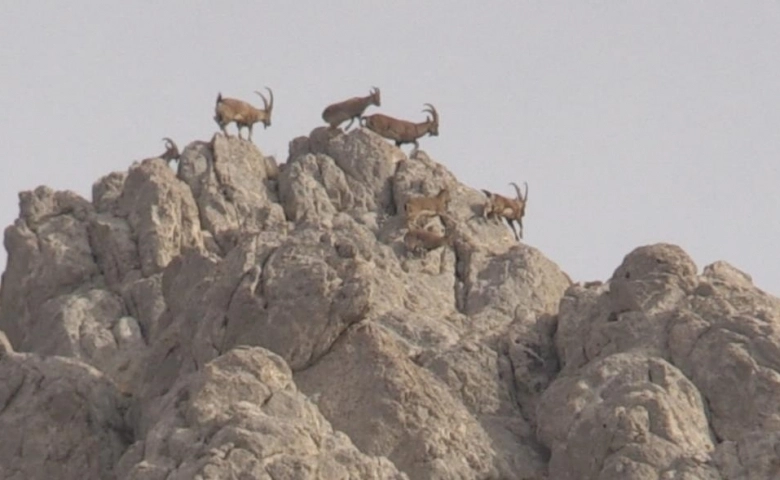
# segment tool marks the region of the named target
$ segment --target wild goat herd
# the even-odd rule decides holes
[[[373,86],[368,96],[351,98],[327,106],[322,113],[322,117],[332,130],[338,130],[342,123],[348,120],[347,131],[357,118],[360,125],[387,139],[394,141],[395,145],[414,144],[413,153],[419,148],[418,139],[426,135],[438,137],[439,116],[433,105],[426,103],[423,112],[430,114],[425,121],[417,123],[392,117],[380,113],[364,116],[364,112],[370,105],[381,106],[380,89]],[[404,207],[408,232],[403,239],[408,251],[418,254],[452,244],[455,221],[447,213],[450,200],[450,191],[446,186],[437,195],[430,197],[422,196],[409,199]],[[261,92],[256,91],[263,101],[264,108],[260,109],[242,100],[224,97],[219,93],[216,100],[214,119],[225,136],[229,136],[226,130],[227,125],[234,122],[238,131],[237,136],[242,140],[241,131],[244,126],[249,130],[247,140],[251,141],[253,125],[259,122],[266,128],[270,126],[274,100],[272,89],[267,87],[269,98],[265,97]],[[511,229],[516,240],[520,241],[523,234],[523,219],[528,196],[528,186],[525,182],[525,195],[516,184],[510,181],[516,192],[515,200],[483,189],[487,199],[481,213],[484,219],[500,222],[503,218]],[[439,234],[418,224],[419,219],[438,215],[445,228],[445,234]],[[160,157],[169,162],[179,158],[178,146],[169,138],[164,138],[166,150]]]

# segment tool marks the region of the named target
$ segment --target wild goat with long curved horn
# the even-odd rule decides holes
[[[169,163],[174,160],[179,160],[180,154],[178,147],[173,140],[165,136],[163,139],[166,149],[166,150],[160,157]]]
[[[396,146],[408,143],[414,144],[416,150],[419,146],[418,139],[427,134],[431,136],[438,136],[439,118],[437,111],[431,104],[426,103],[423,112],[430,114],[424,122],[416,123],[399,119],[379,113],[367,116],[361,117],[361,125],[383,137],[394,141]]]
[[[381,106],[380,90],[376,87],[372,87],[368,96],[364,97],[353,97],[343,101],[327,106],[322,113],[322,117],[325,122],[329,124],[331,129],[335,129],[346,120],[350,120],[344,130],[348,130],[354,121],[362,116],[367,107],[371,105]]]
[[[483,209],[483,217],[491,219],[505,219],[512,231],[517,241],[523,238],[523,219],[528,197],[528,184],[524,181],[525,191],[525,195],[522,194],[518,185],[513,182],[509,182],[516,190],[517,199],[513,199],[485,190],[481,191],[489,198]],[[514,225],[516,222],[518,226],[518,231],[516,231]]]
[[[273,94],[270,88],[266,87],[269,93],[269,101],[260,91],[254,91],[260,96],[264,104],[264,109],[259,109],[244,101],[231,98],[223,98],[219,92],[215,106],[215,114],[214,119],[219,126],[225,136],[228,136],[226,126],[234,121],[238,130],[238,137],[241,138],[241,131],[242,127],[248,127],[248,140],[251,141],[253,125],[261,121],[266,129],[270,126],[274,99]]]

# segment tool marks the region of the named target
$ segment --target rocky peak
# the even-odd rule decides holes
[[[749,276],[721,261],[699,271],[682,248],[663,244],[644,246],[629,253],[609,281],[576,284],[538,249],[515,241],[507,227],[480,217],[485,197],[420,150],[412,158],[370,131],[358,128],[346,134],[323,127],[290,142],[288,161],[280,165],[247,141],[216,134],[210,142],[193,141],[182,152],[175,171],[163,158],[146,159],[94,182],[91,200],[42,187],[20,194],[20,216],[4,233],[8,258],[0,295],[0,431],[19,434],[0,446],[0,478],[355,478],[419,479],[772,478],[778,467],[771,456],[780,439],[774,432],[780,421],[780,301],[753,287]],[[451,193],[447,219],[429,218],[432,231],[454,230],[454,241],[421,254],[406,252],[404,202],[413,197],[434,195],[445,186]]]

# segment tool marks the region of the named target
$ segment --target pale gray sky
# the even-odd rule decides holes
[[[715,1],[551,2],[495,1],[490,2],[402,1],[331,0],[327,2],[169,1],[92,2],[6,1],[0,5],[0,126],[4,175],[0,176],[0,224],[9,225],[18,214],[17,192],[44,184],[90,196],[92,182],[112,171],[126,169],[132,162],[162,152],[161,136],[171,136],[182,146],[193,140],[209,140],[217,128],[212,119],[216,92],[260,103],[253,91],[269,85],[277,95],[272,127],[255,129],[254,141],[264,153],[286,160],[288,141],[321,125],[320,112],[328,103],[368,92],[371,85],[381,87],[383,106],[370,110],[420,120],[424,102],[434,103],[441,115],[440,136],[423,138],[421,148],[472,187],[510,193],[509,180],[530,183],[530,198],[525,224],[525,241],[541,250],[577,280],[606,279],[633,247],[661,241],[680,244],[701,267],[721,258],[752,275],[757,286],[780,295],[780,171],[780,62],[780,4],[775,1]]]

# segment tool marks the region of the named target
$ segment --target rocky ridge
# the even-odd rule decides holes
[[[281,165],[247,141],[215,135],[211,142],[191,142],[183,151],[175,172],[162,158],[149,158],[97,180],[90,199],[44,187],[20,193],[20,216],[4,233],[8,257],[0,297],[0,479],[216,479],[220,478],[295,479],[780,479],[780,301],[754,287],[749,276],[722,261],[699,270],[682,248],[666,244],[645,245],[629,252],[607,282],[575,283],[536,248],[515,242],[507,228],[479,218],[484,197],[420,150],[414,158],[363,128],[342,135],[320,128],[290,142],[289,158]],[[417,257],[404,252],[403,203],[413,195],[433,195],[446,185],[452,192],[450,211],[456,225],[455,242]]]

